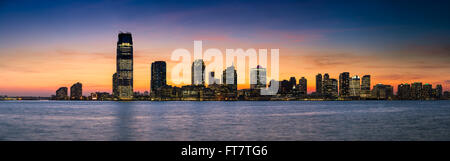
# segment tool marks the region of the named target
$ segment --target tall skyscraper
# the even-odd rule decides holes
[[[416,82],[412,84],[411,87],[411,93],[410,95],[411,99],[416,100],[422,99],[422,83],[420,82]]]
[[[265,88],[266,86],[266,68],[262,68],[262,66],[258,65],[256,66],[258,67],[250,69],[250,88],[252,89],[256,89]]]
[[[441,99],[443,95],[443,91],[442,86],[441,84],[437,84],[436,87],[436,98]]]
[[[294,89],[295,88],[297,84],[296,79],[295,77],[290,77],[289,81],[291,85],[291,89]]]
[[[328,76],[328,79],[324,79],[323,84],[324,89],[323,94],[323,96],[326,98],[334,98],[338,97],[338,81],[335,79],[330,79]]]
[[[150,84],[151,88],[151,92],[154,92],[159,88],[163,87],[167,85],[166,80],[166,62],[162,61],[156,61],[151,64],[151,79]]]
[[[360,83],[360,77],[356,75],[352,77],[350,81],[350,97],[360,97],[361,86]]]
[[[205,86],[205,64],[203,60],[202,59],[198,59],[194,61],[192,65],[191,73],[192,81],[191,79],[192,85],[201,86]]]
[[[70,89],[70,99],[73,100],[82,100],[82,84],[78,82],[74,84],[73,84]]]
[[[365,75],[362,77],[361,86],[361,98],[369,98],[371,94],[371,93],[370,89],[371,91],[370,85],[371,87],[370,75]]]
[[[301,96],[306,96],[307,94],[307,79],[305,77],[301,77],[301,79],[299,79],[298,89],[300,97]]]
[[[222,84],[227,85],[225,86],[231,87],[231,88],[235,93],[237,90],[237,72],[233,64],[232,66],[228,67],[223,71],[222,80]]]
[[[326,97],[330,97],[330,90],[331,89],[327,88],[328,87],[326,86],[331,87],[331,82],[328,80],[330,80],[329,75],[328,73],[325,73],[323,77],[322,84],[322,95]]]
[[[332,98],[334,98],[338,97],[338,81],[335,79],[328,79],[329,85],[330,87],[331,85],[331,88],[329,87],[331,89],[329,93]]]
[[[425,83],[422,88],[422,98],[425,99],[431,99],[433,95],[433,91],[432,86],[431,84]]]
[[[56,92],[55,98],[58,100],[68,100],[68,88],[66,87],[60,87]]]
[[[339,75],[339,96],[342,97],[349,97],[350,95],[350,85],[349,83],[350,79],[349,72],[344,72]]]
[[[411,99],[410,94],[411,96],[411,86],[409,84],[405,83],[406,84],[402,84],[398,85],[397,94],[398,99],[405,100]]]
[[[317,95],[321,96],[322,94],[323,89],[322,84],[323,83],[322,80],[322,76],[320,73],[316,75],[316,91]]]
[[[122,100],[131,100],[133,97],[133,46],[132,37],[131,33],[119,33],[118,37],[117,48],[116,66],[117,80],[117,97]]]

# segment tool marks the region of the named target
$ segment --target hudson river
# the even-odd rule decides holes
[[[64,101],[0,101],[0,140],[149,140],[153,141],[166,140],[261,140],[265,141],[278,140],[443,140],[450,141],[450,101],[312,101],[314,102],[304,101],[242,102],[184,102],[180,101],[164,102],[124,102]]]

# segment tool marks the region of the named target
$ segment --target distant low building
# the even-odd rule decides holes
[[[393,87],[390,85],[389,85],[378,84],[374,86],[372,90],[372,98],[380,100],[389,100],[393,99]]]

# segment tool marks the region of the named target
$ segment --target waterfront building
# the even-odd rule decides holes
[[[437,84],[436,87],[436,93],[435,97],[438,99],[441,99],[443,95],[443,89],[441,84]]]
[[[257,89],[266,88],[266,69],[259,65],[256,66],[258,67],[250,69],[250,88],[253,89]]]
[[[116,93],[115,93],[118,98],[122,100],[132,100],[133,96],[133,46],[132,37],[131,33],[124,33],[120,32],[118,36],[117,47],[116,67],[117,79],[117,88]]]
[[[345,97],[343,98],[351,96],[350,93],[350,77],[349,72],[344,72],[339,75],[339,96],[341,97]]]
[[[410,84],[404,83],[406,84],[402,84],[398,85],[397,92],[397,98],[401,100],[407,100],[411,99],[410,94],[411,96],[411,88]]]
[[[316,91],[315,91],[318,96],[321,96],[322,94],[323,89],[322,84],[323,83],[322,80],[322,76],[320,73],[316,75]]]
[[[361,98],[366,99],[370,97],[371,93],[371,76],[369,75],[364,75],[361,80]]]
[[[205,64],[203,60],[201,59],[197,59],[192,63],[191,74],[191,82],[193,86],[205,86]]]
[[[68,98],[68,88],[66,87],[60,87],[56,92],[55,99],[58,100],[68,100],[69,96]]]
[[[416,100],[422,99],[423,98],[422,95],[422,83],[420,82],[416,82],[412,84],[411,87],[411,93],[410,95],[411,99]]]
[[[229,88],[232,92],[237,94],[237,72],[234,66],[235,65],[231,65],[231,66],[226,68],[223,72],[222,77],[222,84]]]
[[[393,87],[390,85],[378,84],[374,86],[372,90],[372,98],[380,100],[391,100],[393,97]]]
[[[299,79],[299,83],[297,87],[298,93],[299,91],[298,95],[303,97],[307,96],[307,79],[305,77],[301,77],[301,79]]]
[[[151,92],[155,92],[158,89],[167,85],[166,78],[166,62],[162,61],[156,61],[151,64],[151,75],[150,86]]]
[[[74,84],[73,84],[70,89],[70,99],[73,100],[81,100],[83,99],[82,92],[82,84],[78,82]]]
[[[431,84],[425,83],[422,88],[422,98],[426,100],[430,100],[429,99],[433,98],[433,89]]]
[[[357,76],[353,76],[350,81],[350,97],[351,97],[355,98],[360,97],[361,86],[360,83],[360,77],[356,75]]]

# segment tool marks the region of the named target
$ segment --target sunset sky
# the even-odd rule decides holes
[[[315,91],[315,74],[320,73],[329,73],[331,78],[338,78],[340,72],[350,72],[350,76],[371,74],[373,87],[376,83],[391,84],[396,88],[399,83],[409,83],[418,81],[435,85],[442,84],[445,90],[450,90],[450,1],[333,1],[190,1],[96,1],[19,1],[0,1],[0,95],[17,96],[50,96],[60,87],[64,86],[68,87],[77,82],[83,83],[83,94],[87,95],[91,92],[100,91],[111,92],[112,82],[112,75],[115,71],[117,34],[121,31],[127,31],[133,33],[134,53],[134,90],[142,92],[150,90],[150,65],[153,61],[162,60],[167,62],[169,72],[177,62],[170,61],[171,52],[179,47],[193,51],[193,40],[203,40],[203,50],[210,48],[219,48],[224,54],[226,48],[237,49],[262,48],[267,49],[280,48],[280,78],[285,80],[294,75],[297,79],[303,76],[308,79],[308,92]],[[169,85],[171,80],[170,73],[167,74]],[[243,89],[249,85],[240,85]]]

